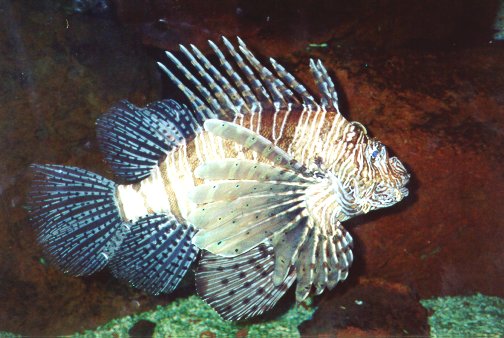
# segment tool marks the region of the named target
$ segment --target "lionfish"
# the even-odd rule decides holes
[[[175,67],[171,70],[159,62],[160,67],[187,97],[190,108],[171,100],[155,102],[141,108],[123,100],[97,120],[97,134],[102,152],[121,185],[84,169],[59,165],[33,165],[34,181],[29,203],[30,215],[38,229],[38,239],[58,268],[74,275],[88,275],[108,266],[114,275],[153,294],[166,293],[174,290],[200,252],[201,256],[195,274],[197,293],[226,320],[238,320],[258,315],[271,309],[296,280],[296,301],[301,302],[311,293],[317,295],[346,279],[353,260],[351,236],[341,223],[352,217],[395,204],[408,195],[406,185],[410,176],[397,157],[390,157],[384,145],[368,135],[363,124],[347,121],[340,112],[334,85],[321,61],[310,60],[310,69],[320,94],[320,99],[315,99],[302,84],[273,59],[269,60],[274,73],[262,64],[239,38],[237,48],[224,37],[225,53],[214,42],[208,41],[219,61],[215,66],[194,46],[179,48],[187,60],[186,65],[172,53],[165,52]]]

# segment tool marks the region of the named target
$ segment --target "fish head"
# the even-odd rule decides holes
[[[390,157],[387,148],[379,140],[365,136],[363,141],[352,147],[353,151],[351,155],[340,162],[332,165],[324,174],[328,181],[340,208],[335,211],[335,216],[340,222],[367,212],[391,206],[408,196],[409,192],[406,186],[410,179],[410,175],[400,160],[396,157]]]
[[[409,192],[406,186],[410,179],[410,175],[400,160],[394,156],[390,157],[386,146],[376,139],[370,139],[363,145],[362,162],[363,170],[360,171],[360,177],[356,177],[356,186],[357,199],[363,202],[362,210],[365,212],[391,206],[408,196]]]

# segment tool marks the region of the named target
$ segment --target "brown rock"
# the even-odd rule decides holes
[[[359,279],[358,284],[345,292],[334,292],[322,299],[312,319],[301,324],[299,328],[302,336],[313,337],[365,337],[388,336],[423,336],[428,334],[427,312],[418,301],[418,297],[407,287],[401,284],[388,283],[382,279]]]

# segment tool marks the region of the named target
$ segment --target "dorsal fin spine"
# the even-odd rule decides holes
[[[249,86],[245,83],[238,73],[234,71],[232,67],[227,60],[222,52],[214,42],[210,41],[209,40],[209,44],[218,57],[221,65],[237,87],[241,95],[244,99],[248,106],[250,107],[254,105],[260,105],[260,104],[256,97],[253,93]]]
[[[276,85],[275,80],[272,73],[265,67],[261,65],[255,56],[244,46],[240,45],[239,48],[244,55],[252,66],[257,72],[259,76],[264,83],[273,98],[272,102],[274,103],[278,102],[279,103],[286,104],[285,100],[282,95],[279,91]]]
[[[182,64],[172,53],[167,51],[166,54],[168,57],[176,66],[190,82],[192,82],[196,88],[204,98],[209,105],[215,110],[213,111],[219,111],[220,106],[217,101],[210,93],[206,87],[202,85],[202,83]]]
[[[260,101],[272,102],[270,97],[260,81],[256,78],[251,68],[246,64],[241,56],[235,49],[233,45],[223,36],[222,39],[229,52],[235,60],[236,63],[245,75],[247,79],[252,87],[252,89],[259,98]]]
[[[270,62],[280,78],[284,80],[297,94],[301,96],[304,104],[309,104],[314,103],[314,98],[310,95],[305,87],[294,78],[291,74],[287,72],[283,66],[278,63],[272,58],[270,58]]]
[[[219,102],[219,107],[226,107],[229,111],[233,111],[236,115],[239,111],[236,111],[236,106],[232,103],[230,98],[227,94],[223,89],[215,80],[203,67],[190,52],[184,45],[179,45],[181,50],[189,60],[191,64],[195,67],[200,76],[203,78],[210,89],[212,93],[214,98]]]
[[[158,65],[177,86],[185,95],[189,100],[191,105],[193,108],[196,114],[200,116],[201,120],[208,118],[213,118],[217,115],[198,97],[188,88],[162,63],[158,62]]]
[[[231,100],[239,113],[242,112],[242,109],[246,109],[246,103],[240,95],[232,85],[229,82],[226,77],[221,74],[209,61],[201,52],[197,47],[191,44],[191,48],[196,57],[211,74],[218,83],[219,83]]]

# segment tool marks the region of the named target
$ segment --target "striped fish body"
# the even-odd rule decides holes
[[[203,182],[194,173],[197,168],[209,162],[222,161],[233,159],[259,161],[265,157],[241,145],[202,129],[195,136],[185,141],[186,143],[176,148],[161,162],[153,168],[151,175],[140,182],[118,186],[118,201],[121,205],[121,213],[124,219],[133,221],[149,213],[164,212],[172,212],[179,220],[186,220],[189,214],[197,205],[190,200],[188,191]],[[289,110],[284,109],[265,111],[256,114],[237,117],[229,121],[269,140],[274,145],[290,154],[298,154],[292,158],[305,158],[304,162],[313,164],[317,169],[324,164],[319,162],[324,153],[328,153],[328,144],[336,144],[345,130],[335,132],[332,141],[324,142],[332,125],[345,123],[341,116],[327,111],[311,112],[302,105],[295,105]],[[351,124],[348,130],[352,132],[359,131]]]
[[[108,264],[115,275],[154,293],[169,292],[175,288],[200,250],[204,251],[196,272],[196,286],[201,297],[226,319],[237,320],[258,315],[272,308],[296,279],[296,299],[302,302],[312,291],[318,295],[326,288],[331,289],[340,281],[346,279],[352,260],[352,238],[340,223],[354,216],[394,204],[407,196],[408,173],[397,158],[389,156],[385,147],[377,140],[369,137],[361,123],[347,121],[339,111],[337,95],[332,82],[321,62],[310,61],[310,68],[322,98],[316,101],[298,81],[274,60],[269,59],[276,75],[258,61],[240,39],[237,49],[224,38],[232,65],[215,43],[209,42],[219,59],[219,66],[214,66],[193,46],[180,48],[189,62],[187,67],[171,53],[166,53],[185,79],[178,77],[164,65],[159,65],[187,97],[192,110],[171,100],[159,101],[140,108],[125,101],[114,107],[99,120],[97,132],[101,147],[116,176],[126,183],[117,185],[94,174],[70,167],[36,166],[38,178],[32,197],[31,207],[34,220],[40,229],[40,239],[60,267],[75,274],[89,274]],[[81,239],[64,252],[57,246],[72,234],[82,234]],[[57,212],[77,214],[68,218],[54,216]]]

